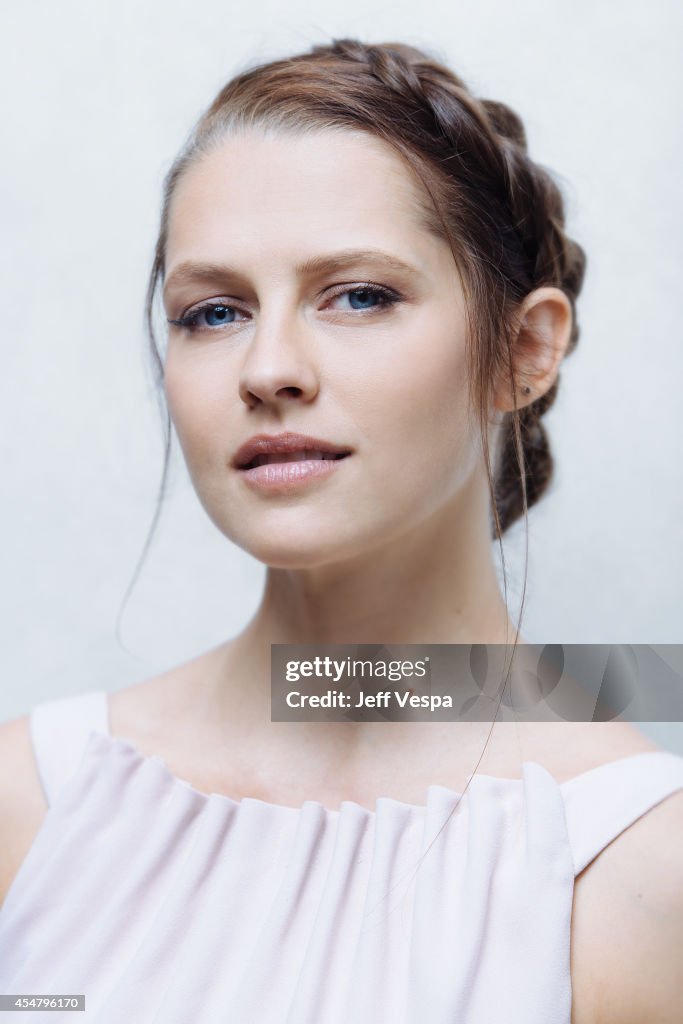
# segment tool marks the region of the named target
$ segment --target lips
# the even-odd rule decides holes
[[[309,451],[301,450],[296,452],[286,453],[265,453],[257,456],[249,462],[245,468],[249,469],[268,464],[286,462],[292,462],[316,460],[332,460],[343,458],[344,454],[323,453],[320,451]]]
[[[255,435],[239,448],[231,462],[236,469],[249,469],[271,462],[288,462],[315,460],[330,460],[339,459],[351,454],[352,449],[323,439],[290,432],[286,432],[278,435]]]

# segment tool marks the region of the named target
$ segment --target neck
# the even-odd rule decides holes
[[[350,558],[302,569],[269,568],[260,606],[240,637],[240,645],[269,657],[270,644],[347,643],[389,644],[432,643],[514,643],[516,631],[501,595],[493,557],[493,543],[489,534],[488,493],[474,479],[468,492],[460,493],[458,503],[443,507],[412,530]]]
[[[253,739],[263,733],[264,749],[272,750],[275,736],[306,738],[315,754],[335,737],[335,742],[353,746],[367,738],[378,743],[376,723],[342,723],[314,723],[270,725],[270,644],[348,643],[359,644],[513,644],[517,633],[502,599],[493,558],[493,543],[488,532],[488,504],[483,493],[473,490],[460,504],[443,508],[409,532],[353,557],[303,569],[269,568],[260,606],[244,630],[216,651],[215,670],[209,673],[204,712],[223,733],[230,728],[233,744],[244,734]],[[435,723],[421,727],[410,721],[381,731],[385,743],[410,749],[420,735],[427,746],[435,741]],[[463,744],[486,739],[490,723],[456,723],[455,729]],[[452,722],[439,727],[445,737],[452,737]]]

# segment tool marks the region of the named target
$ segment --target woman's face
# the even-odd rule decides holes
[[[477,424],[468,411],[464,297],[451,251],[419,224],[416,186],[400,158],[380,140],[358,132],[323,131],[306,136],[249,134],[228,139],[193,164],[179,182],[171,204],[164,292],[166,316],[185,325],[169,325],[164,384],[170,411],[197,495],[210,517],[224,535],[268,565],[283,568],[309,567],[366,553],[444,516],[467,514],[466,484],[478,464]],[[255,434],[275,435],[290,431],[328,440],[351,453],[322,476],[274,490],[257,487],[231,462],[238,448]],[[351,249],[377,253],[345,258]]]

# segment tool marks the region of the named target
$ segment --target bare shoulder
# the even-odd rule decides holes
[[[47,803],[39,777],[29,730],[29,716],[25,715],[0,724],[0,904],[3,900],[32,844],[48,810]]]
[[[618,895],[614,903],[621,911],[614,928],[613,951],[610,960],[610,1024],[644,1024],[651,1021],[660,1024],[680,1024],[683,1014],[683,840],[683,791],[679,790],[662,801],[639,819],[625,832],[623,843],[612,858],[612,885]]]
[[[577,879],[572,921],[572,972],[582,979],[572,1017],[573,1024],[586,1020],[599,1024],[681,1024],[683,1001],[683,839],[683,790],[675,791],[648,811],[611,842]]]
[[[179,743],[174,737],[197,710],[195,682],[205,674],[215,654],[214,649],[180,665],[108,695],[110,729],[113,735],[130,738],[145,753],[166,755],[172,763],[175,758],[174,752]],[[23,716],[0,723],[0,901],[1,905],[44,820],[48,806],[38,771],[29,727],[30,715]]]
[[[575,722],[514,722],[514,729],[520,739],[523,759],[537,761],[548,769],[558,782],[566,782],[587,771],[635,754],[658,751],[662,749],[643,732],[630,723],[622,722],[590,723]]]

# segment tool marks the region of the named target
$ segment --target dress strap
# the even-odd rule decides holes
[[[568,833],[572,851],[576,876],[615,838],[639,818],[667,797],[683,787],[683,756],[667,751],[646,751],[615,760],[587,771],[561,784],[565,805]]]
[[[90,735],[93,730],[109,736],[108,700],[106,691],[98,690],[71,695],[43,702],[34,706],[29,715],[29,728],[38,772],[48,805],[53,803],[58,792],[78,768]]]

